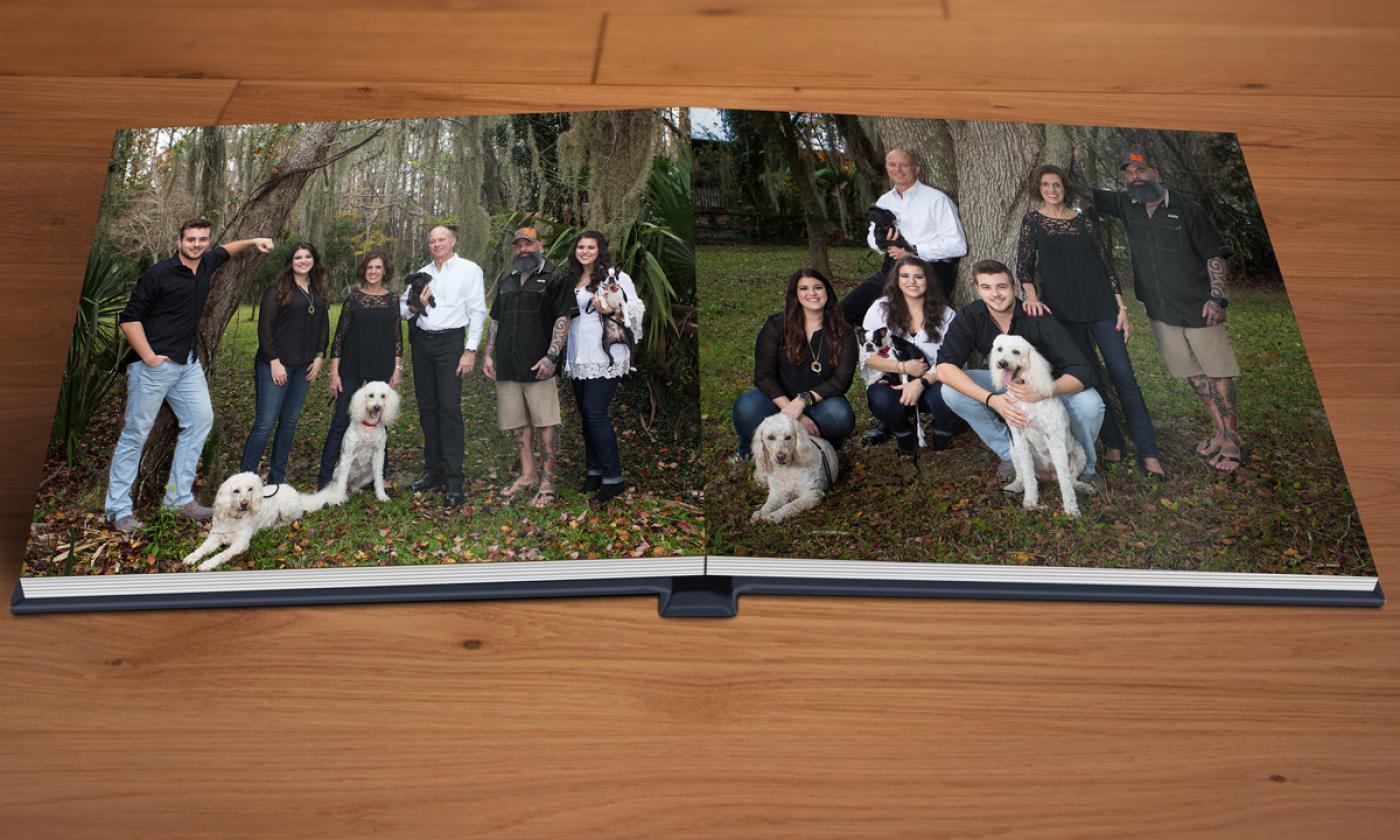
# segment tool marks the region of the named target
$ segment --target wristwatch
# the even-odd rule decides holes
[[[1209,299],[1222,309],[1228,308],[1228,299],[1221,295],[1212,295]]]
[[[797,398],[801,401],[805,407],[809,407],[814,404],[815,400],[810,390],[798,393]]]

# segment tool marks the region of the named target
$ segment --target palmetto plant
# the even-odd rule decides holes
[[[95,244],[89,256],[54,421],[53,440],[61,449],[65,461],[70,464],[81,451],[80,445],[86,434],[89,420],[121,375],[126,343],[118,324],[118,317],[125,304],[136,274],[135,268],[127,258],[118,254],[104,242]]]

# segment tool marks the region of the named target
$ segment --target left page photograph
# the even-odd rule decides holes
[[[20,582],[12,606],[18,611],[648,592],[672,576],[704,573],[691,159],[673,111],[643,110],[124,130],[118,132],[86,271],[63,288],[78,300],[74,322],[53,325],[53,351],[69,348]]]

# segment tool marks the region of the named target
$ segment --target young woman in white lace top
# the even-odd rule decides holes
[[[645,308],[630,277],[611,262],[604,234],[590,229],[579,235],[567,261],[566,274],[574,284],[579,314],[570,320],[564,372],[571,382],[584,433],[587,473],[581,492],[594,494],[590,503],[598,508],[625,491],[616,434],[608,411],[622,377],[630,371],[632,350],[641,337]]]

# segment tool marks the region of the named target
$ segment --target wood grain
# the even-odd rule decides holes
[[[0,815],[6,836],[520,836],[1315,837],[1386,837],[1400,815],[1400,622],[1395,611],[747,597],[735,621],[661,621],[648,598],[0,618]],[[892,77],[879,49],[889,25],[823,0],[540,3],[529,56],[511,47],[518,7],[491,0],[412,0],[395,16],[366,1],[256,0],[238,15],[149,0],[117,11],[82,0],[7,4],[0,33],[0,291],[0,431],[8,443],[0,501],[0,586],[14,581],[113,129],[133,126],[688,104],[1155,126],[1238,131],[1384,582],[1400,579],[1400,520],[1389,501],[1400,489],[1399,399],[1375,384],[1397,368],[1384,348],[1400,323],[1399,287],[1384,257],[1399,220],[1389,191],[1397,172],[1396,7],[1378,2],[1221,4],[1192,0],[1166,8],[1091,2],[920,5],[902,20],[927,41],[929,56]],[[478,56],[423,54],[425,29],[482,47]],[[588,85],[601,13],[610,14],[596,85]],[[287,61],[290,44],[327,59],[313,68]],[[528,57],[539,73],[512,73]]]

